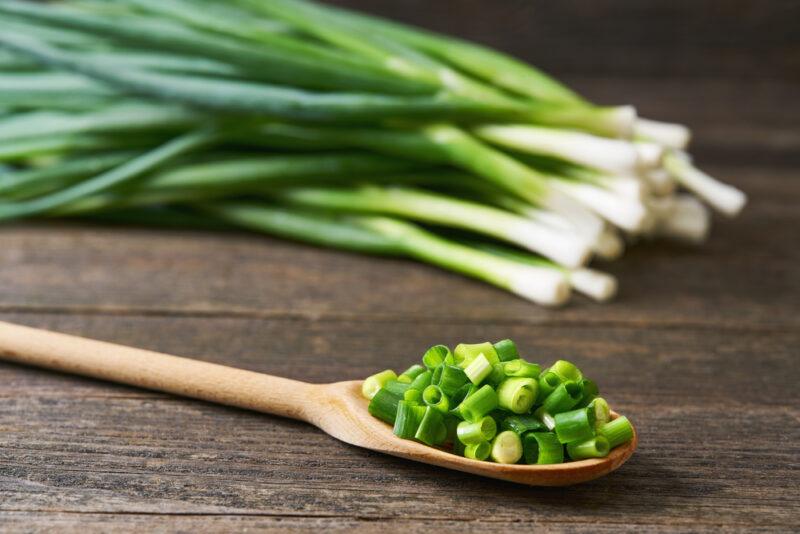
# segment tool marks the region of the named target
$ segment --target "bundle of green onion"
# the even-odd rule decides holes
[[[698,197],[729,216],[740,212],[746,197],[695,168],[684,151],[690,135],[684,126],[640,119],[631,106],[599,107],[534,68],[488,48],[377,18],[302,0],[68,0],[44,5],[17,0],[0,0],[0,220],[59,216],[145,223],[237,227],[354,251],[410,257],[485,281],[538,303],[554,305],[566,302],[572,289],[601,301],[613,296],[617,284],[613,276],[585,267],[593,257],[610,260],[622,254],[625,242],[656,235],[702,242],[708,231],[709,215]]]
[[[490,459],[499,463],[551,464],[564,462],[566,457],[573,460],[606,457],[613,448],[628,442],[633,438],[633,428],[624,415],[611,420],[609,407],[593,381],[586,379],[578,368],[570,362],[560,360],[544,371],[537,365],[521,359],[514,341],[504,340],[496,343],[460,344],[453,351],[442,345],[433,346],[423,356],[421,365],[414,365],[398,376],[389,369],[365,379],[361,393],[370,401],[368,409],[372,415],[394,426],[394,434],[401,438],[417,440],[430,446],[450,446],[455,454],[478,460]]]

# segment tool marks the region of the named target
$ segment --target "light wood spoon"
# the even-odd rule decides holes
[[[367,413],[367,401],[360,395],[361,381],[350,381],[327,384],[312,384],[224,366],[52,332],[0,322],[0,358],[8,361],[101,379],[305,421],[346,443],[387,454],[459,471],[535,486],[564,486],[592,480],[615,470],[631,456],[637,445],[636,434],[631,442],[612,450],[608,457],[553,465],[507,465],[469,459],[394,436],[391,427]]]

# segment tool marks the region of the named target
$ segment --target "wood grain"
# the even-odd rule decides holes
[[[106,228],[63,224],[24,224],[0,227],[0,319],[38,326],[314,382],[357,379],[381,367],[403,367],[431,343],[512,337],[534,361],[571,357],[601,384],[613,407],[630,416],[640,431],[639,451],[620,471],[587,485],[555,490],[525,488],[419,465],[344,445],[301,423],[18,366],[0,365],[0,532],[203,532],[312,530],[505,531],[533,528],[571,532],[794,531],[800,522],[800,389],[800,231],[800,133],[800,38],[797,1],[711,0],[704,2],[613,0],[548,2],[525,0],[334,0],[484,42],[529,59],[566,80],[599,103],[634,103],[643,115],[689,123],[695,132],[693,151],[703,169],[746,190],[752,199],[741,219],[716,221],[709,244],[701,249],[661,243],[639,245],[609,268],[623,283],[620,299],[602,307],[581,299],[559,312],[544,310],[468,280],[405,261],[368,258],[249,235]]]

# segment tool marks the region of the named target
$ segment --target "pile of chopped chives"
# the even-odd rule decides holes
[[[423,355],[422,364],[414,364],[401,374],[386,370],[369,377],[363,382],[362,393],[370,401],[368,409],[372,415],[392,425],[394,434],[403,439],[415,440],[430,446],[451,448],[454,453],[474,460],[488,460],[505,464],[556,464],[564,461],[606,457],[613,448],[631,441],[634,429],[624,415],[611,420],[609,404],[599,395],[598,386],[569,361],[559,360],[546,369],[520,358],[515,343],[507,339],[496,343],[460,344],[452,351],[444,345],[433,346]]]

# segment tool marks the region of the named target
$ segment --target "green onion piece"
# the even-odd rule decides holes
[[[596,423],[595,426],[598,428],[610,421],[610,407],[603,397],[597,397],[590,402],[589,407],[592,411],[593,410]]]
[[[465,399],[477,390],[476,386],[468,382],[460,388],[456,392],[450,399],[451,406],[451,410],[456,414],[460,405],[463,401]]]
[[[504,430],[512,430],[521,436],[527,432],[544,430],[546,428],[543,423],[538,420],[534,415],[513,415],[508,417],[507,417],[502,421],[501,428]]]
[[[454,442],[453,440],[453,453],[456,455],[461,456],[465,456],[465,445],[462,443],[457,439],[456,438]]]
[[[558,360],[551,366],[549,370],[559,376],[564,381],[570,381],[579,382],[583,377],[581,371],[573,364],[565,360]]]
[[[443,364],[446,357],[452,353],[447,346],[441,345],[435,345],[427,350],[422,359],[424,365],[430,370],[438,367]]]
[[[423,390],[422,398],[424,403],[428,406],[436,409],[443,413],[447,412],[449,408],[449,399],[443,392],[439,386],[431,385]]]
[[[553,432],[555,428],[555,421],[553,415],[546,411],[544,407],[540,407],[534,412],[534,416],[545,426],[548,431]]]
[[[417,376],[410,385],[410,388],[422,391],[431,384],[432,378],[432,373],[429,371],[425,371]]]
[[[555,433],[560,443],[582,442],[592,438],[595,432],[595,420],[593,408],[587,407],[560,413],[554,415],[555,427]]]
[[[607,456],[610,450],[609,442],[605,437],[597,436],[588,440],[581,442],[575,442],[567,444],[567,453],[571,459],[576,460],[591,458],[601,458]]]
[[[465,384],[470,381],[462,368],[452,365],[443,365],[438,385],[447,396],[452,396]]]
[[[422,398],[422,392],[421,390],[409,388],[410,389],[406,390],[403,396],[403,400],[404,400],[410,403],[419,405],[419,404],[423,403]]]
[[[553,391],[544,401],[542,405],[545,411],[552,415],[572,409],[578,403],[582,397],[582,391],[579,383],[575,382],[565,382],[558,385]]]
[[[446,438],[447,430],[444,423],[444,419],[441,411],[432,406],[428,406],[421,421],[414,438],[428,445],[433,446],[444,442]]]
[[[384,421],[390,424],[394,424],[400,398],[382,387],[372,398],[369,404],[368,409],[369,413],[375,417]]]
[[[599,389],[597,385],[594,381],[585,378],[580,381],[583,391],[583,396],[580,402],[575,407],[583,407],[588,406],[590,402],[596,398],[599,394]]]
[[[393,433],[397,436],[404,439],[413,439],[426,412],[426,408],[421,406],[415,405],[406,401],[400,401],[397,406],[396,418],[394,424]]]
[[[431,384],[436,385],[438,385],[441,379],[441,376],[444,368],[444,364],[441,364],[433,370],[433,372],[431,380]]]
[[[491,457],[495,462],[505,464],[513,464],[518,462],[522,456],[523,452],[522,443],[520,438],[514,431],[504,431],[497,435],[492,443]]]
[[[457,417],[451,414],[444,414],[444,422],[446,429],[446,437],[444,441],[446,443],[450,443],[454,444],[458,441],[457,436],[457,427],[461,420]]]
[[[540,374],[541,370],[539,365],[530,363],[522,359],[516,359],[507,361],[502,364],[504,373],[510,377],[519,377],[538,378]]]
[[[459,344],[455,349],[453,353],[456,363],[463,368],[470,364],[479,354],[483,353],[484,355],[491,364],[499,363],[499,357],[493,345],[488,342],[477,344]]]
[[[548,432],[527,432],[522,439],[523,445],[524,460],[526,464],[538,464],[538,465],[563,463],[564,459],[564,447],[558,440],[555,434]]]
[[[633,439],[633,428],[626,416],[621,416],[605,424],[599,429],[598,434],[607,439],[611,449],[628,442]]]
[[[520,358],[519,357],[518,351],[515,343],[509,339],[504,339],[493,344],[498,356],[500,362],[504,362]]]
[[[472,459],[484,461],[488,459],[493,447],[488,441],[472,445],[468,445],[464,447],[463,456]]]
[[[459,423],[457,427],[457,436],[460,441],[466,445],[474,445],[485,441],[489,441],[493,439],[497,432],[497,428],[495,420],[491,416],[487,416],[475,422],[464,421]]]
[[[537,381],[531,378],[516,377],[512,378],[508,378],[501,383],[497,390],[497,394],[500,407],[518,414],[522,414],[528,412],[533,405],[536,399],[538,386]]]
[[[398,380],[402,382],[411,383],[415,378],[426,370],[422,365],[416,364],[410,367],[399,376]]]
[[[554,390],[561,382],[561,380],[554,372],[547,371],[540,375],[538,382],[539,387],[536,404],[541,404]]]
[[[489,385],[485,385],[464,399],[459,406],[459,412],[463,418],[468,421],[478,421],[498,406],[498,396],[494,389]]]
[[[484,354],[482,353],[476,357],[464,368],[464,372],[469,380],[474,384],[478,385],[492,373],[492,365]]]
[[[503,369],[503,362],[496,364],[492,365],[492,370],[488,377],[485,380],[486,383],[490,385],[494,388],[497,388],[501,382],[505,380],[507,377]]]
[[[397,379],[397,376],[394,371],[388,369],[378,373],[377,373],[365,379],[362,385],[362,395],[368,399],[372,399],[375,395],[388,381]]]
[[[401,382],[398,380],[390,380],[382,387],[391,393],[399,398],[403,398],[406,391],[410,388],[410,384]]]

